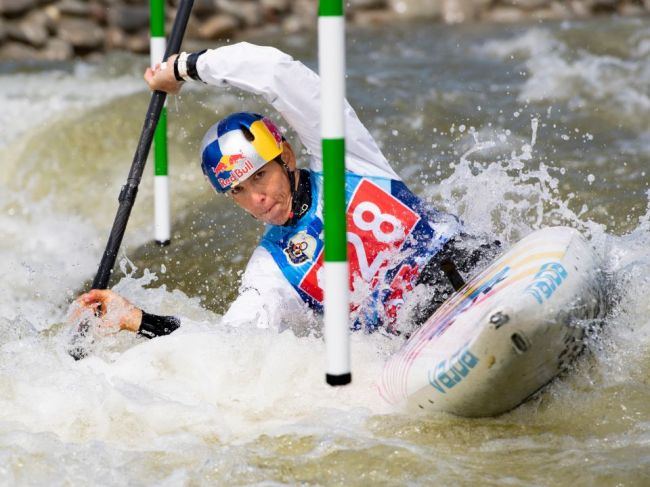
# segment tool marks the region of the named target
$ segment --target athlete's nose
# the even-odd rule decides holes
[[[266,201],[266,194],[263,192],[257,191],[253,191],[251,194],[251,199],[254,205],[258,207],[263,207]]]

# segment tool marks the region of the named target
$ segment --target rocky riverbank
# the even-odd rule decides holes
[[[117,49],[141,53],[149,52],[149,1],[143,0],[0,0],[0,60],[32,59],[51,60],[63,60]],[[646,15],[650,13],[650,0],[361,0],[348,0],[346,12],[350,22],[363,25],[385,23],[405,18],[429,19],[453,24],[478,21],[497,22],[544,21],[590,17],[596,15],[614,14],[628,16]],[[251,30],[268,29],[280,29],[287,32],[315,29],[318,0],[196,0],[186,36],[186,45],[205,43],[216,40],[242,37]],[[169,31],[179,0],[166,0],[166,16]]]

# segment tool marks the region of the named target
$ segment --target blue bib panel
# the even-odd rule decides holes
[[[385,323],[392,323],[406,293],[411,290],[422,269],[447,241],[461,231],[461,223],[454,217],[437,211],[412,193],[403,182],[387,178],[362,176],[346,171],[345,185],[347,213],[348,258],[350,267],[351,310],[355,328],[367,327],[370,331]],[[323,287],[320,283],[323,264],[322,173],[310,171],[312,194],[312,207],[293,226],[268,225],[260,244],[268,250],[286,278],[310,307],[320,312],[323,304]]]

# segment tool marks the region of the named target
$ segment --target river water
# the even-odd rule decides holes
[[[141,78],[146,58],[113,54],[99,63],[78,62],[61,66],[7,65],[0,66],[0,274],[0,485],[368,485],[648,485],[650,481],[650,253],[650,91],[650,22],[646,19],[611,19],[551,24],[447,27],[418,23],[348,31],[348,97],[397,170],[414,190],[445,210],[458,214],[472,230],[486,232],[510,245],[536,228],[560,224],[574,226],[589,237],[604,259],[614,304],[602,333],[570,373],[515,410],[496,418],[464,419],[443,414],[414,415],[382,403],[375,386],[385,360],[400,344],[379,335],[353,335],[353,385],[332,390],[323,383],[324,346],[320,336],[305,320],[282,332],[221,327],[220,316],[236,292],[239,276],[262,228],[208,188],[197,165],[198,142],[208,126],[227,112],[246,108],[272,114],[260,100],[241,93],[193,85],[169,102],[173,244],[162,250],[152,244],[152,171],[147,169],[111,285],[148,311],[182,316],[184,326],[173,335],[149,341],[127,333],[102,338],[88,358],[76,363],[64,351],[70,332],[64,324],[70,301],[92,281],[116,210],[116,197],[129,169],[149,97]],[[313,37],[270,35],[252,41],[277,45],[314,68],[316,47]]]

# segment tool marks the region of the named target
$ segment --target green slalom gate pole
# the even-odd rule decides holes
[[[320,0],[318,25],[319,67],[321,82],[321,126],[324,181],[324,224],[325,264],[324,315],[327,364],[326,369],[326,382],[333,386],[345,385],[351,382],[349,330],[349,269],[347,259],[345,180],[344,102],[345,96],[345,20],[342,0]]]
[[[154,136],[154,239],[160,245],[168,245],[171,239],[170,208],[167,149],[167,110],[165,105],[162,110]],[[150,61],[152,67],[162,62],[166,48],[165,27],[164,0],[150,0]]]

